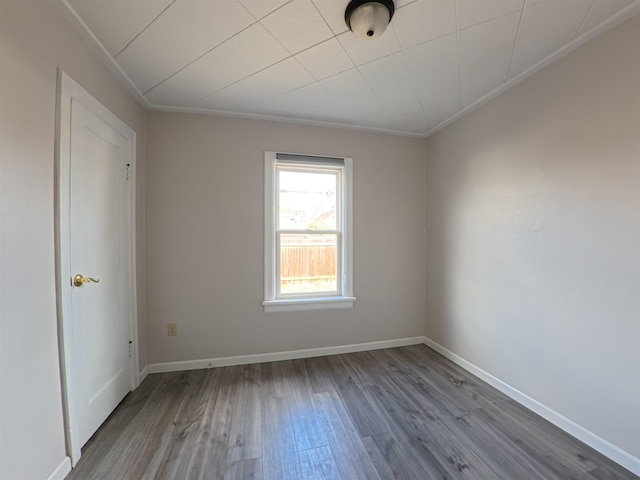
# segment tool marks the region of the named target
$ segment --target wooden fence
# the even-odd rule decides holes
[[[282,244],[280,251],[281,279],[281,288],[283,292],[304,291],[317,291],[336,290],[336,245],[306,243]]]

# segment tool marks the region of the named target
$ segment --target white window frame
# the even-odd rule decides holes
[[[332,157],[265,151],[265,196],[264,200],[265,212],[264,247],[264,299],[263,304],[265,312],[279,312],[352,308],[355,301],[353,294],[353,164],[352,158]],[[276,167],[278,163],[297,166],[302,168],[317,167],[337,168],[341,170],[340,185],[341,210],[336,215],[338,223],[338,267],[337,272],[340,292],[336,295],[300,294],[278,296],[278,283],[277,216],[278,181]]]

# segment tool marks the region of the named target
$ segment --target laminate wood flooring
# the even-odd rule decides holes
[[[423,345],[307,359],[149,375],[137,390],[129,394],[82,450],[82,459],[66,479],[253,480],[434,480],[457,479],[499,480],[636,480],[640,479]]]

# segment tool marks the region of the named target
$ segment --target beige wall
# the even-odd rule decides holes
[[[640,19],[639,15],[581,48],[427,140],[427,309],[426,336],[632,455],[640,459],[640,54]]]
[[[1,0],[0,5],[0,241],[1,285],[0,320],[0,479],[45,479],[64,461],[65,453],[56,326],[54,243],[54,149],[56,86],[56,67],[62,68],[138,133],[138,149],[139,191],[143,200],[145,111],[123,89],[88,49],[67,23],[45,1]],[[146,365],[144,285],[141,279],[139,286],[141,293],[140,312],[141,366]],[[140,222],[137,241],[141,248],[144,243],[144,231]],[[138,205],[138,215],[143,218],[142,201]],[[144,272],[144,262],[138,268]]]
[[[420,139],[278,123],[194,115],[149,112],[147,130],[147,279],[149,326],[149,363],[274,352],[420,336],[424,327],[424,149]],[[354,165],[354,289],[357,300],[354,309],[276,314],[263,314],[263,234],[264,150],[353,157]],[[167,337],[167,322],[178,323],[178,337]]]

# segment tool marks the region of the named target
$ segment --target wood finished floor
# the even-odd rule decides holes
[[[308,359],[149,375],[136,391],[131,392],[84,448],[78,466],[68,475],[67,480],[130,479],[312,480],[329,479],[356,480],[393,479],[414,480],[475,479],[610,480],[639,479],[630,473],[463,370],[424,345]]]

